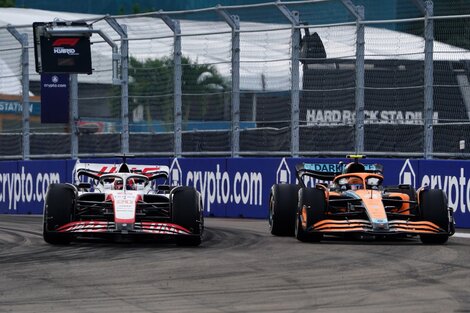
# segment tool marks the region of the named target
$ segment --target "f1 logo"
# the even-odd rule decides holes
[[[53,47],[64,46],[72,46],[72,47],[76,45],[80,39],[81,38],[57,38],[59,39],[55,39],[52,44]]]

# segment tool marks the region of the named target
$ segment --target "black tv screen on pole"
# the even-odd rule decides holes
[[[70,24],[66,25],[70,28],[71,32],[63,35],[50,35],[46,30],[49,24],[43,23],[34,23],[33,26],[34,31],[36,68],[37,73],[79,73],[92,74],[91,53],[89,34],[73,33],[73,27],[84,25]]]

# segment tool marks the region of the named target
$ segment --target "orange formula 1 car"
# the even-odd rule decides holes
[[[411,185],[403,185],[386,187],[382,186],[382,166],[378,164],[363,164],[358,161],[365,156],[347,156],[354,161],[346,165],[340,164],[303,163],[296,166],[299,185],[285,184],[277,184],[272,186],[270,197],[269,216],[270,231],[273,235],[284,236],[294,235],[298,240],[306,242],[317,242],[322,240],[325,234],[337,235],[356,234],[364,236],[385,237],[405,237],[419,235],[422,242],[429,244],[444,244],[455,231],[452,209],[448,207],[447,195],[441,190],[421,188],[416,191]],[[330,182],[329,184],[317,183],[314,188],[306,187],[305,180],[312,178]]]

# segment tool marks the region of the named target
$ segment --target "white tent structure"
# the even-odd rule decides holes
[[[240,90],[282,91],[290,89],[291,50],[290,43],[291,29],[289,24],[270,24],[240,21],[241,32],[240,55]],[[0,83],[0,94],[17,94],[21,92],[18,50],[12,50],[11,47],[19,48],[19,44],[6,29],[7,24],[14,25],[20,33],[27,33],[29,37],[29,44],[32,49],[32,23],[59,20],[73,21],[78,20],[99,20],[102,16],[30,9],[10,8],[0,8]],[[182,35],[182,54],[199,63],[213,64],[221,74],[229,79],[231,74],[231,56],[230,29],[224,21],[208,21],[180,20]],[[171,57],[173,41],[173,34],[160,18],[142,16],[117,18],[118,23],[126,25],[128,29],[129,47],[129,55],[140,60]],[[365,59],[387,59],[424,60],[424,38],[397,31],[365,26]],[[328,58],[355,59],[355,45],[356,27],[352,25],[330,27],[311,27],[310,32],[317,32],[323,42]],[[79,83],[112,84],[112,54],[110,46],[97,35],[92,35],[92,60],[94,71],[93,75],[79,75]],[[470,60],[470,51],[434,41],[434,60]],[[101,20],[94,24],[94,29],[101,29],[119,45],[119,36],[105,21]],[[30,48],[30,79],[34,81],[40,80],[34,69],[34,51]],[[12,63],[16,54],[16,64]]]

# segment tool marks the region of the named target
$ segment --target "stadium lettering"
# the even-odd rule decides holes
[[[383,124],[424,125],[423,112],[419,111],[406,111],[386,110],[382,111],[376,110],[364,110],[364,124]],[[355,123],[355,111],[347,110],[324,110],[308,109],[306,115],[307,126],[323,126],[346,125],[351,125]],[[438,122],[438,112],[434,112],[433,119]]]
[[[18,102],[14,101],[10,101],[6,102],[0,100],[0,112],[22,112],[22,105]],[[34,112],[33,111],[33,105],[31,105],[29,109],[30,113]]]

